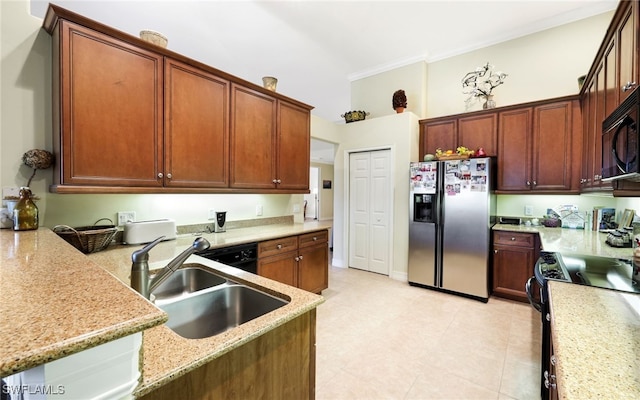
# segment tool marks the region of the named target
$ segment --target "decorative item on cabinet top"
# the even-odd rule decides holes
[[[400,90],[395,91],[392,98],[392,106],[394,110],[398,113],[402,113],[407,106],[407,98],[404,90],[400,89]]]
[[[343,114],[340,116],[344,118],[346,123],[354,122],[363,120],[367,117],[371,114],[369,112],[361,111],[350,111]]]
[[[277,82],[278,82],[277,78],[269,76],[266,76],[262,78],[264,88],[265,88],[271,91],[276,91]]]
[[[473,71],[468,73],[463,77],[462,82],[463,93],[469,95],[465,102],[468,109],[472,102],[480,99],[484,99],[483,109],[495,108],[496,104],[493,98],[492,92],[494,88],[502,84],[508,75],[500,71],[494,72],[494,66],[487,62],[484,66],[478,67]]]
[[[168,43],[168,38],[162,34],[156,31],[150,30],[140,30],[140,38],[146,41],[158,46],[162,48],[166,48]]]

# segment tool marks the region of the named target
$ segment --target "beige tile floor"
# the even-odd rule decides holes
[[[540,344],[541,328],[540,315],[527,304],[492,297],[487,303],[416,287],[378,274],[352,269],[329,267],[329,288],[322,292],[326,300],[317,310],[317,351],[316,400],[427,399],[539,399]]]

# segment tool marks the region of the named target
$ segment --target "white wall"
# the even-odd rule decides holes
[[[613,11],[603,14],[519,38],[450,58],[428,64],[427,89],[427,118],[466,112],[464,100],[468,97],[462,93],[461,81],[464,75],[487,62],[495,65],[496,69],[509,74],[504,83],[493,90],[494,99],[499,107],[578,93],[577,77],[587,73],[593,61],[613,15]],[[470,111],[481,109],[481,104],[477,103]]]
[[[400,280],[406,280],[407,268],[408,228],[408,209],[409,203],[407,185],[409,178],[409,162],[417,159],[418,153],[418,117],[410,112],[361,121],[340,126],[342,140],[338,148],[334,168],[335,179],[334,240],[333,264],[337,266],[347,266],[348,258],[348,209],[347,188],[349,180],[348,172],[348,152],[358,150],[368,150],[386,148],[391,148],[392,172],[393,182],[390,182],[389,190],[393,192],[393,219],[390,226],[390,238],[392,238],[392,254],[390,276]]]
[[[352,110],[363,110],[371,113],[370,118],[374,118],[397,113],[392,106],[392,97],[394,92],[399,89],[404,89],[407,97],[407,111],[411,111],[420,118],[426,115],[426,100],[427,66],[426,62],[422,61],[398,68],[387,72],[356,80],[351,83],[351,102]]]

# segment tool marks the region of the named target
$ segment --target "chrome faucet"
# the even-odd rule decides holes
[[[210,248],[210,243],[205,239],[201,237],[197,238],[192,245],[172,260],[159,272],[151,279],[149,279],[149,267],[148,262],[149,256],[149,252],[153,247],[164,239],[163,235],[141,249],[135,251],[132,255],[131,287],[147,299],[150,299],[150,294],[163,282],[185,262],[187,258],[196,252]]]

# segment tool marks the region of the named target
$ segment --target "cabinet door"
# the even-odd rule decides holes
[[[163,171],[162,159],[163,149],[162,133],[163,121],[163,61],[161,56],[136,47],[124,42],[61,19],[60,37],[54,37],[54,92],[61,91],[54,99],[54,105],[60,108],[60,122],[55,124],[54,143],[60,166],[56,173],[55,183],[67,185],[162,187],[162,180],[157,175]]]
[[[263,258],[258,260],[258,275],[286,284],[293,286],[297,286],[298,277],[297,276],[298,265],[297,256],[297,251],[293,251],[269,257]]]
[[[499,113],[499,125],[498,138],[499,142],[498,153],[498,177],[497,190],[510,191],[526,191],[530,190],[531,161],[531,155],[532,141],[531,137],[532,125],[532,108],[524,108]]]
[[[259,92],[232,83],[231,88],[230,178],[230,186],[234,188],[264,189],[275,188],[276,172],[276,99]]]
[[[434,154],[437,148],[444,150],[452,149],[453,151],[457,146],[457,139],[456,135],[457,129],[457,119],[425,123],[420,125],[420,160],[422,160],[425,154]]]
[[[328,247],[326,242],[319,245],[303,248],[299,251],[298,280],[298,288],[315,293],[319,293],[328,287]]]
[[[572,179],[572,155],[575,144],[573,140],[572,102],[567,101],[535,107],[534,112],[533,136],[534,140],[532,149],[533,153],[533,169],[531,185],[533,190],[552,191],[567,191],[571,189]]]
[[[164,177],[166,186],[183,187],[228,187],[228,163],[229,133],[228,122],[229,82],[210,74],[174,60],[165,59],[165,170]]]
[[[277,187],[280,189],[292,189],[309,190],[310,153],[310,114],[308,110],[283,101],[278,101],[277,162]]]
[[[636,42],[636,38],[637,32],[635,19],[636,13],[634,9],[638,6],[637,2],[629,2],[626,10],[617,31],[618,51],[617,57],[618,75],[619,79],[617,83],[619,99],[618,104],[622,103],[638,84],[638,74],[636,62],[637,53]]]
[[[457,146],[464,146],[475,151],[482,146],[488,156],[497,156],[498,152],[497,139],[497,122],[498,118],[496,113],[491,113],[477,116],[460,118],[458,121],[458,135]]]
[[[616,40],[611,40],[604,53],[605,71],[605,84],[604,88],[605,96],[605,118],[613,112],[618,105],[618,94],[619,90],[618,81],[616,78],[616,72],[617,68],[616,61]]]
[[[598,73],[593,79],[585,83],[585,88],[583,96],[581,98],[581,103],[583,122],[583,149],[581,182],[581,190],[587,190],[593,187],[594,175],[596,170],[595,165],[595,149],[594,144],[596,139],[595,134],[595,115],[596,93],[596,85]]]
[[[520,301],[527,302],[528,300],[525,289],[525,285],[529,277],[533,276],[533,268],[536,261],[534,249],[525,247],[513,246],[495,245],[493,257],[493,288],[494,294],[500,296]]]

